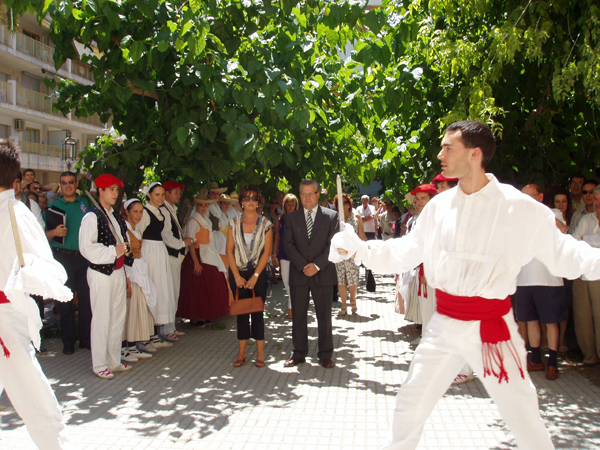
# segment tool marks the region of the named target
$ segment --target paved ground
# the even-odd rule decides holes
[[[92,374],[89,351],[79,350],[72,356],[63,356],[60,340],[44,341],[50,353],[39,358],[44,370],[51,381],[64,412],[75,447],[81,449],[261,449],[377,449],[385,443],[396,390],[405,378],[413,352],[408,343],[416,337],[415,329],[392,310],[392,277],[377,277],[378,293],[369,295],[361,285],[359,292],[359,315],[334,320],[335,369],[327,370],[318,366],[316,358],[316,323],[313,315],[310,325],[312,358],[298,368],[286,369],[282,363],[291,352],[291,324],[285,317],[287,301],[280,282],[268,304],[266,352],[267,367],[259,369],[248,363],[242,368],[231,367],[237,352],[234,318],[223,320],[227,327],[223,330],[180,326],[188,334],[171,349],[161,350],[152,359],[137,363],[131,372],[118,374],[114,380],[104,381]],[[514,447],[514,440],[478,380],[458,387],[452,387],[438,404],[426,425],[419,449],[501,449]],[[600,401],[600,390],[571,368],[564,367],[557,382],[546,381],[542,373],[533,373],[533,379],[539,391],[542,414],[557,448],[600,448],[600,425],[597,412]],[[0,414],[0,449],[35,449],[25,429],[4,394],[0,399],[0,405],[8,408]],[[255,355],[251,345],[248,356],[253,360]]]

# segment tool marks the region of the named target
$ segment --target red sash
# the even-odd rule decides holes
[[[5,345],[1,337],[0,338],[0,348],[1,346],[4,352],[4,356],[8,359],[10,357],[10,353],[6,346]],[[3,291],[0,291],[0,304],[10,303],[9,299],[8,299]]]
[[[510,333],[507,325],[503,318],[512,308],[510,297],[503,299],[488,299],[480,297],[468,297],[454,296],[436,289],[437,307],[437,312],[457,320],[470,321],[476,320],[480,321],[480,334],[482,342],[482,353],[484,376],[492,375],[498,379],[500,384],[504,380],[509,381],[507,372],[504,366],[504,355],[501,344],[505,342],[508,349],[520,370],[520,375],[524,380],[524,372],[516,350],[511,340]]]
[[[116,265],[115,270],[118,270],[122,268],[124,264],[124,261],[125,255],[122,255],[118,257],[116,261]]]

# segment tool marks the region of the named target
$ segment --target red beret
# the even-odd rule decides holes
[[[437,190],[435,186],[431,184],[422,184],[410,192],[413,196],[420,192],[427,193],[431,195],[435,195],[437,192]]]
[[[186,188],[182,184],[175,181],[169,180],[163,184],[164,189],[166,190],[170,190],[180,188],[178,189],[183,190]]]
[[[437,175],[436,175],[433,180],[433,183],[437,182],[448,181],[459,181],[459,179],[457,178],[448,178],[442,175],[444,174],[441,173]]]
[[[124,189],[123,183],[116,176],[109,174],[104,174],[99,176],[95,179],[95,183],[98,188],[106,189],[111,186],[116,185]]]

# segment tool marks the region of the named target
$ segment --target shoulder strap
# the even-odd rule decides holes
[[[16,247],[16,249],[19,260],[20,268],[25,266],[23,254],[21,242],[17,224],[14,210],[14,206],[10,198],[8,201],[9,213],[12,229]]]

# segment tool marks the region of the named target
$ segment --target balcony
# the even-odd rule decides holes
[[[52,111],[52,106],[55,101],[54,99],[49,98],[44,94],[27,89],[20,86],[16,86],[16,105],[26,108],[54,115],[63,117],[61,113],[55,112]]]
[[[53,65],[53,60],[54,48],[53,48],[23,34],[18,32],[16,35],[16,50],[31,56],[41,61],[50,65]]]
[[[94,114],[86,118],[74,116],[76,115],[72,111],[71,115],[71,119],[75,121],[85,123],[94,126],[102,128],[105,128],[105,124],[102,123],[98,114]]]
[[[3,44],[8,46],[10,41],[8,29],[6,26],[0,26],[0,44]]]
[[[70,72],[81,77],[93,82],[94,80],[93,74],[90,66],[84,63],[79,60],[71,60],[71,67]]]
[[[12,104],[13,103],[12,94],[12,90],[11,86],[7,83],[2,81],[0,81],[0,102]]]
[[[24,141],[20,141],[19,145],[22,151],[22,152],[40,155],[45,156],[58,157],[58,158],[62,157],[62,147],[53,146],[37,143],[28,142]]]

